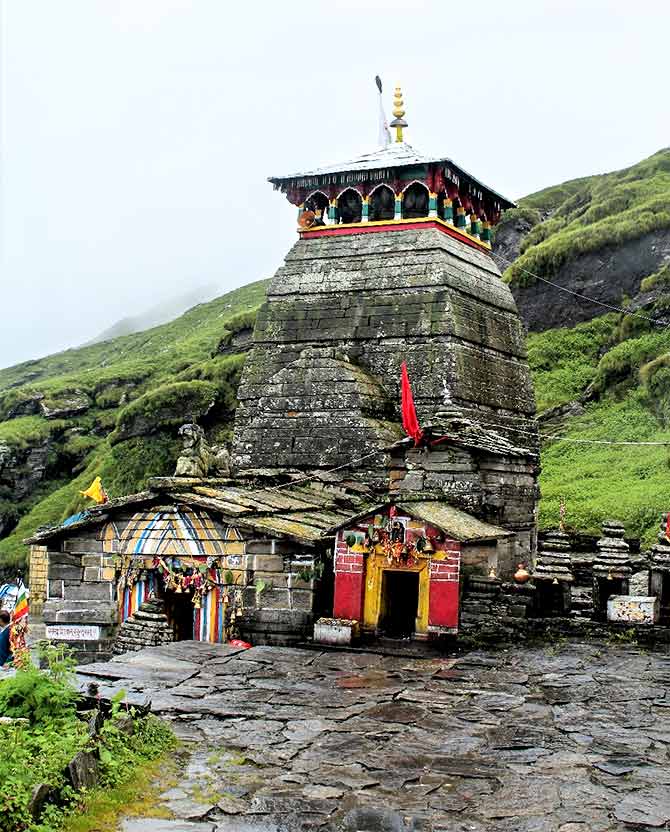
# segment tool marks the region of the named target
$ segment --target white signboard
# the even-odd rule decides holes
[[[46,625],[46,638],[61,641],[79,641],[100,640],[100,626],[90,625]]]

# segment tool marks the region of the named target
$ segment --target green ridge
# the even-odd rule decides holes
[[[616,172],[574,180],[538,192],[520,200],[520,210],[524,210],[527,217],[536,211],[544,221],[537,222],[523,241],[520,257],[505,271],[504,278],[512,284],[525,285],[533,282],[532,272],[549,278],[568,262],[584,254],[610,246],[616,246],[655,230],[670,227],[670,149],[664,149],[635,165]]]
[[[176,437],[176,428],[192,415],[200,420],[212,441],[229,439],[244,354],[236,354],[232,344],[235,333],[253,326],[257,311],[264,298],[267,281],[257,281],[210,302],[200,304],[173,321],[145,331],[86,346],[0,370],[0,443],[19,455],[40,446],[46,449],[48,471],[34,493],[17,502],[10,498],[10,487],[0,483],[0,513],[17,525],[0,543],[0,564],[15,565],[25,562],[26,547],[20,542],[42,525],[58,522],[86,505],[79,492],[87,487],[95,476],[100,475],[111,497],[142,490],[150,476],[172,474],[180,443]],[[89,404],[83,413],[48,419],[41,415],[41,407],[59,408],[76,399]]]

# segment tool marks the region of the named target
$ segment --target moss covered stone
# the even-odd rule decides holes
[[[148,392],[121,410],[118,416],[116,427],[110,436],[110,442],[113,445],[128,438],[155,433],[162,427],[175,427],[186,421],[196,421],[210,410],[217,399],[218,389],[216,385],[210,382],[196,380],[176,382],[166,384]]]

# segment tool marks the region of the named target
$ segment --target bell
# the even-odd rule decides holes
[[[489,570],[488,575],[489,578],[493,578],[493,579],[497,578],[495,567],[492,566]]]
[[[558,585],[559,583],[557,578],[555,577],[552,582],[553,585]]]
[[[429,536],[425,538],[426,541],[423,547],[423,553],[428,554],[432,554],[436,551]]]

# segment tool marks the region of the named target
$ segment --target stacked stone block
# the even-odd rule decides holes
[[[649,590],[650,594],[659,598],[660,612],[660,621],[667,624],[670,619],[670,541],[667,536],[667,530],[668,513],[662,515],[661,522],[657,538],[657,543],[652,546],[650,556],[650,585]]]
[[[122,623],[116,638],[113,649],[114,655],[168,643],[173,641],[173,634],[164,611],[164,602],[160,599],[152,599],[142,603],[137,611]]]
[[[246,542],[247,559],[246,588],[244,592],[244,614],[238,622],[241,636],[256,644],[278,644],[297,643],[306,639],[311,632],[315,592],[314,557],[310,556],[296,544],[273,539],[255,540]]]
[[[112,564],[112,556],[103,551],[103,543],[94,536],[95,530],[80,532],[63,539],[58,550],[48,549],[48,562],[47,598],[44,604],[43,615],[47,638],[66,641],[72,649],[80,662],[104,660],[110,657],[117,619],[115,596],[115,573]]]
[[[593,578],[593,614],[595,618],[602,619],[606,617],[607,600],[612,595],[628,595],[628,586],[632,571],[629,547],[624,539],[625,527],[619,520],[608,520],[603,523],[602,531],[603,535],[596,545],[598,552],[592,566]]]
[[[537,611],[540,616],[569,615],[571,608],[571,586],[574,581],[574,576],[572,572],[569,535],[560,530],[556,530],[548,533],[540,545],[537,561],[532,574],[533,580],[537,588]]]

